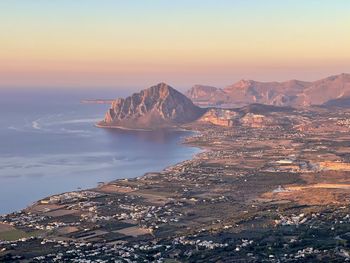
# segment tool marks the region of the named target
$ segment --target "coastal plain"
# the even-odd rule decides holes
[[[204,118],[181,126],[185,129],[196,131],[194,135],[185,139],[184,144],[204,149],[193,158],[169,167],[160,172],[151,172],[133,179],[124,179],[102,184],[97,188],[60,194],[45,198],[24,210],[0,217],[0,262],[9,262],[101,262],[263,262],[342,262],[349,260],[350,222],[350,179],[348,175],[350,151],[350,110],[337,108],[315,107],[305,109],[267,108],[261,104],[241,109],[221,111],[234,117],[233,121],[225,123],[218,122],[217,112],[211,113]],[[9,230],[24,234],[22,239],[14,241],[4,235]]]

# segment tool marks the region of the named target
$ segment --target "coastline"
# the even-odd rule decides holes
[[[102,125],[98,123],[95,123],[94,126],[98,128],[112,129],[116,129],[130,131],[144,131],[151,132],[159,130],[179,131],[187,131],[196,132],[196,131],[189,129],[188,129],[181,127],[167,127],[154,129],[138,128],[132,128],[123,126],[107,125]]]
[[[98,128],[115,129],[131,131],[155,131],[151,129],[132,128],[130,128],[122,126],[103,125],[96,123],[93,125]]]
[[[77,192],[93,190],[98,190],[103,186],[108,186],[120,181],[126,181],[138,179],[142,179],[147,177],[147,175],[157,173],[157,174],[161,174],[166,172],[170,170],[183,163],[192,162],[196,160],[200,154],[211,151],[209,147],[196,146],[195,144],[187,143],[185,140],[192,137],[192,135],[183,138],[179,143],[184,146],[187,147],[197,148],[200,151],[194,154],[193,154],[191,158],[189,159],[182,160],[182,161],[171,164],[165,167],[159,171],[149,171],[144,173],[144,174],[130,178],[121,178],[106,182],[101,185],[102,186],[99,185],[95,187],[86,189],[82,189],[78,191],[70,191],[73,192]],[[179,131],[185,131],[189,132],[189,130],[176,130]],[[48,197],[41,199],[42,200],[47,198]]]
[[[69,193],[77,193],[87,191],[98,191],[101,186],[107,186],[119,181],[125,181],[132,180],[145,177],[149,174],[156,173],[162,174],[162,173],[172,169],[181,163],[194,161],[198,155],[202,153],[210,150],[208,147],[197,146],[186,141],[186,140],[190,138],[194,135],[192,133],[191,135],[183,137],[178,143],[186,147],[190,147],[198,149],[198,152],[192,155],[191,159],[186,159],[169,165],[163,168],[159,171],[148,171],[143,174],[133,177],[129,178],[120,178],[105,182],[104,181],[102,185],[98,185],[94,187],[83,188],[76,190],[70,191],[66,191],[49,195],[39,199],[21,209],[12,211],[13,212],[3,214],[1,215],[6,215],[19,212],[25,210],[31,209],[31,207],[38,205],[43,200],[50,199],[48,198]],[[109,126],[99,125],[97,122],[94,126],[98,128],[114,129],[118,129],[128,131],[133,131],[152,132],[157,130],[138,129],[134,129],[121,126]],[[197,134],[201,134],[200,131],[182,128],[176,129],[166,129],[172,131],[191,132]]]
[[[266,253],[272,245],[277,256],[282,257],[288,251],[293,257],[291,263],[300,258],[298,253],[309,246],[309,242],[315,240],[315,251],[323,251],[324,244],[330,244],[330,249],[322,254],[318,252],[314,256],[338,258],[339,244],[338,236],[347,236],[350,210],[348,206],[349,181],[345,170],[339,170],[339,162],[333,162],[335,170],[319,169],[314,165],[325,160],[319,154],[331,154],[341,146],[331,140],[330,135],[339,136],[339,142],[348,143],[350,136],[330,130],[323,136],[329,146],[326,153],[323,147],[316,151],[308,151],[320,145],[314,133],[304,133],[305,138],[289,127],[281,126],[255,128],[240,126],[233,131],[224,127],[194,124],[183,127],[197,132],[177,137],[176,142],[206,150],[197,154],[193,153],[173,164],[154,172],[134,173],[129,179],[119,179],[81,190],[55,195],[42,200],[22,211],[8,215],[2,219],[6,228],[11,223],[20,236],[30,235],[30,238],[13,241],[4,245],[6,250],[3,257],[10,255],[19,255],[27,258],[42,257],[50,258],[58,250],[66,260],[72,257],[71,251],[76,251],[76,257],[94,260],[106,256],[106,249],[112,253],[105,259],[115,259],[115,251],[130,251],[139,259],[159,259],[172,260],[175,250],[181,262],[196,262],[204,256],[211,261],[232,258],[232,250],[237,261],[242,261],[250,253],[254,253],[254,262],[265,261],[272,258]],[[286,245],[292,240],[301,240],[290,247],[280,245],[282,236]],[[33,247],[43,249],[49,241],[52,246],[31,255]],[[318,125],[333,115],[325,113],[319,117]],[[310,232],[309,228],[316,225],[319,229]],[[335,123],[344,116],[340,111]],[[315,237],[315,231],[326,233]],[[344,161],[341,165],[348,167],[348,162]],[[97,249],[99,254],[90,256]],[[146,170],[155,170],[147,165]],[[41,233],[33,232],[41,228]],[[338,229],[330,233],[331,228]],[[188,251],[192,253],[189,258]]]

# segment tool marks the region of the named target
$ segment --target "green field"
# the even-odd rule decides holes
[[[0,232],[0,240],[11,241],[17,240],[19,239],[28,237],[33,236],[34,233],[27,233],[21,230],[13,229],[8,231]]]

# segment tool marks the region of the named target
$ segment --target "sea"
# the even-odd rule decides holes
[[[200,150],[193,147],[186,146],[181,143],[186,136],[190,136],[191,132],[177,131],[132,131],[98,128],[93,125],[103,117],[110,105],[106,104],[82,104],[81,99],[113,99],[119,97],[125,97],[130,92],[117,89],[38,89],[32,88],[12,89],[0,88],[0,215],[20,210],[38,200],[47,196],[75,190],[92,188],[103,182],[109,182],[117,179],[138,177],[148,172],[160,171],[169,166],[193,157]]]

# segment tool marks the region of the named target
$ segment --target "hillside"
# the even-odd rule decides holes
[[[104,120],[98,123],[98,126],[107,127],[115,127],[131,129],[150,129],[176,127],[176,126],[193,121],[200,117],[204,112],[205,110],[194,105],[190,99],[165,83],[160,83],[158,84],[126,98],[119,98],[114,101],[105,116]]]

